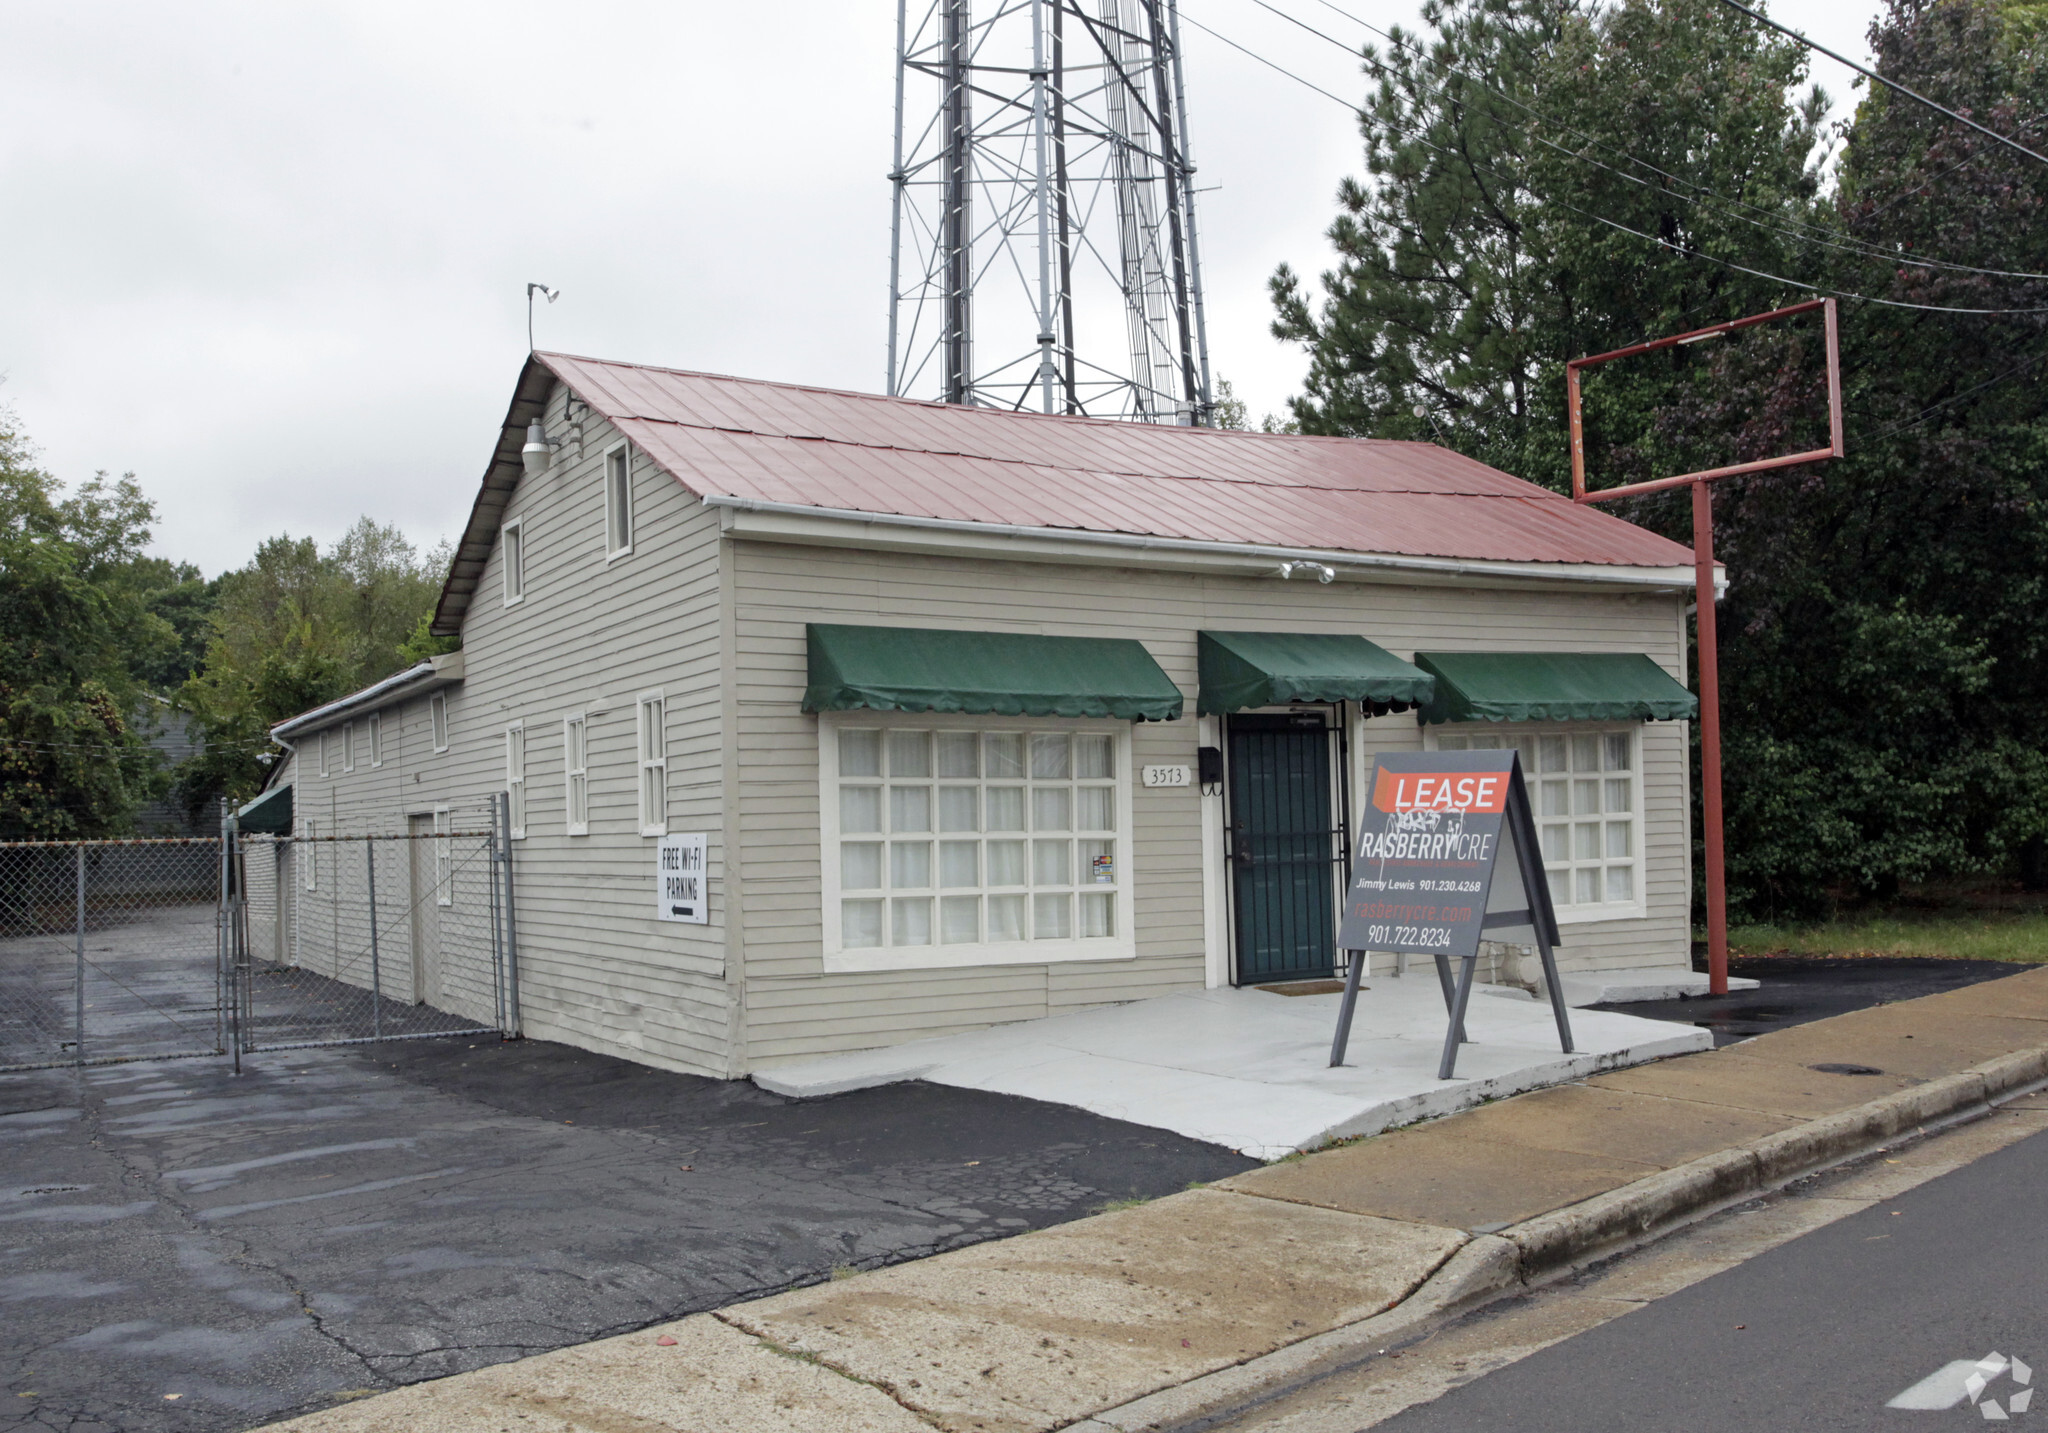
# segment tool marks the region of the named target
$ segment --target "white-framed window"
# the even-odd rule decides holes
[[[1135,954],[1131,925],[1129,729],[1125,723],[849,713],[820,720],[826,970],[860,970],[1127,958]]]
[[[665,700],[662,692],[642,693],[637,699],[638,777],[638,809],[641,834],[645,836],[666,835],[667,803]]]
[[[503,524],[501,528],[501,541],[503,564],[503,602],[508,607],[523,600],[525,584],[524,561],[523,519],[514,519]]]
[[[343,772],[353,772],[355,768],[357,748],[354,722],[343,724],[341,735],[342,766]]]
[[[429,703],[432,743],[433,750],[437,753],[445,753],[449,747],[448,720],[446,698],[444,693],[437,692],[430,695]]]
[[[319,847],[312,843],[317,834],[317,820],[308,817],[303,823],[302,835],[306,839],[297,848],[302,889],[308,893],[317,891],[317,854]]]
[[[568,835],[588,835],[588,764],[587,725],[585,715],[579,712],[566,717],[563,722],[566,817],[566,830]]]
[[[633,514],[630,446],[621,444],[606,451],[604,459],[606,560],[630,554],[633,542]]]
[[[435,898],[437,906],[448,907],[453,906],[451,817],[449,806],[436,806],[433,813]]]
[[[1518,748],[1538,827],[1544,865],[1554,907],[1562,923],[1644,915],[1639,725],[1574,724],[1554,727],[1504,726],[1485,731],[1448,728],[1434,733],[1437,750]]]
[[[509,724],[505,731],[505,788],[508,794],[508,822],[512,839],[523,839],[526,834],[526,802],[525,779],[526,738],[522,722]]]
[[[381,713],[373,713],[367,717],[367,744],[369,763],[372,768],[380,767],[383,763],[382,720]]]
[[[321,777],[329,777],[331,768],[330,749],[331,732],[324,730],[318,734],[318,772]]]

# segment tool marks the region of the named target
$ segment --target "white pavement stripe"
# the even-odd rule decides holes
[[[1967,1381],[1979,1372],[1976,1360],[1956,1360],[1911,1386],[1889,1401],[1886,1406],[1892,1408],[1918,1410],[1943,1410],[1955,1407],[1967,1397]]]

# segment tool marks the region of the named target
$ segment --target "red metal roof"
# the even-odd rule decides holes
[[[1186,540],[1419,557],[1668,568],[1691,564],[1690,549],[1434,444],[1231,432],[974,408],[678,371],[557,354],[534,354],[521,374],[433,622],[436,634],[457,634],[519,476],[526,424],[540,416],[557,377],[695,494],[902,516]]]
[[[899,515],[1183,539],[1434,557],[1666,567],[1691,563],[1688,548],[1435,444],[1249,433],[1033,414],[858,394],[543,353],[535,358],[694,493]]]

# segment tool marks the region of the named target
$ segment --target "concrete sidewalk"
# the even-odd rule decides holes
[[[1590,1078],[1267,1167],[1142,1206],[759,1300],[630,1335],[401,1390],[278,1425],[302,1433],[359,1433],[400,1427],[444,1433],[751,1433],[755,1430],[955,1430],[959,1433],[1166,1430],[1222,1415],[1417,1336],[1435,1321],[1924,1127],[1981,1112],[1990,1100],[2048,1079],[2048,970],[1809,1024],[1732,1047]]]

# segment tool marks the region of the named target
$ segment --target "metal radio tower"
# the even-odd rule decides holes
[[[978,19],[967,0],[899,0],[888,393],[933,395],[947,402],[1208,426],[1213,414],[1185,120],[1184,87],[1175,0],[985,0]]]

